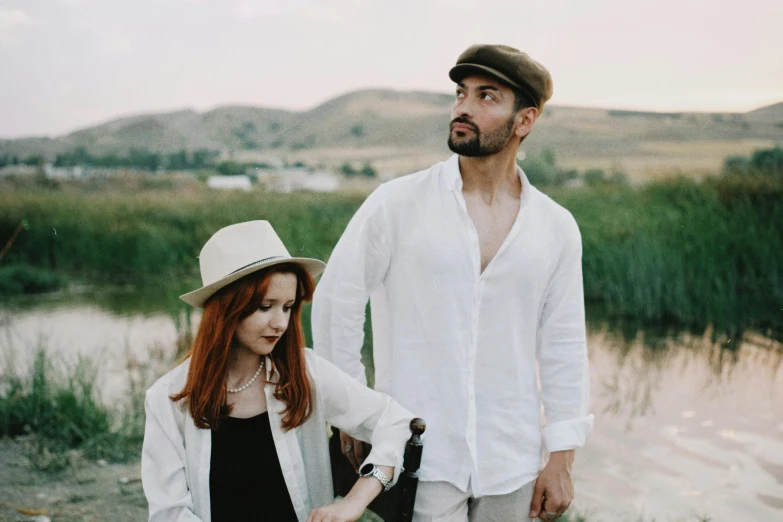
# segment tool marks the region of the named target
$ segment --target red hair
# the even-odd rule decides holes
[[[301,310],[303,303],[311,300],[315,286],[312,278],[300,265],[293,263],[282,263],[250,274],[219,290],[206,302],[200,324],[192,346],[184,359],[191,358],[186,384],[180,393],[169,397],[173,401],[186,400],[195,425],[202,429],[217,429],[221,418],[230,414],[231,409],[227,404],[227,370],[234,334],[239,323],[258,309],[268,288],[271,275],[281,273],[295,274],[297,280],[297,294],[295,303],[292,308],[288,326],[270,355],[279,376],[273,396],[287,406],[283,412],[282,427],[289,430],[303,424],[312,414],[313,398],[310,383],[307,376],[304,351],[305,339],[301,323]]]

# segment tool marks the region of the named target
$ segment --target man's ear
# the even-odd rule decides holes
[[[535,107],[528,107],[520,110],[515,117],[516,122],[515,129],[515,134],[521,139],[528,135],[539,116],[539,110]]]

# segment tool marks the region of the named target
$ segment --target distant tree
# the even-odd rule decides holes
[[[730,156],[724,159],[722,173],[732,175],[751,175],[774,176],[783,176],[783,148],[779,147],[765,149],[758,149],[754,151],[750,157],[740,156]]]
[[[9,159],[7,155],[0,155],[0,168],[2,168],[9,164]]]
[[[233,161],[226,161],[221,163],[217,166],[217,170],[221,175],[230,176],[238,175],[242,175],[246,173],[246,166],[237,162]]]
[[[754,151],[749,160],[749,166],[754,172],[778,176],[783,174],[783,148],[778,147],[767,149],[761,149]]]
[[[619,171],[614,171],[610,176],[608,180],[609,183],[614,185],[621,186],[626,186],[630,184],[630,180],[628,176],[625,172]]]
[[[603,170],[593,168],[595,169],[589,169],[584,172],[583,177],[585,184],[593,186],[606,182],[605,174]]]
[[[580,173],[575,169],[569,169],[567,170],[558,170],[556,177],[556,184],[562,185],[574,179],[578,179]]]
[[[109,168],[115,168],[127,166],[129,165],[129,159],[121,157],[114,153],[110,153],[100,157],[94,157],[90,159],[90,164],[97,166]]]
[[[24,165],[33,166],[37,166],[42,164],[44,160],[42,156],[40,155],[31,155],[26,158],[23,159],[22,162]]]
[[[213,165],[219,155],[219,151],[211,151],[207,149],[197,149],[192,155],[192,161],[189,166],[195,169],[202,169]]]
[[[166,158],[166,168],[173,170],[184,170],[189,169],[190,165],[188,158],[188,154],[186,150],[182,148],[179,152],[168,154]]]
[[[360,124],[356,124],[351,127],[350,131],[352,136],[356,137],[360,137],[364,135],[365,131],[362,125]]]
[[[748,170],[749,162],[749,158],[745,156],[735,155],[734,156],[730,156],[724,159],[723,166],[723,173],[728,174],[745,174]]]
[[[353,176],[357,174],[357,171],[347,162],[342,165],[340,170],[344,175],[349,176]]]
[[[55,166],[60,167],[71,167],[81,165],[89,165],[93,164],[93,159],[90,155],[85,147],[81,146],[67,152],[57,155],[55,161]]]
[[[281,124],[274,120],[269,123],[269,130],[273,132],[277,131],[281,128]]]
[[[359,172],[360,172],[360,174],[366,177],[376,177],[377,174],[374,168],[368,163],[366,163]]]
[[[533,154],[518,162],[518,163],[525,173],[529,181],[534,185],[543,186],[556,184],[558,176],[554,152],[547,148],[535,154]]]
[[[129,152],[127,159],[127,164],[131,167],[153,171],[157,170],[161,163],[161,157],[158,153],[153,153],[145,149],[132,148]]]

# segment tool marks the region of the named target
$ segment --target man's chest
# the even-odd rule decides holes
[[[474,227],[477,235],[481,262],[482,273],[498,253],[503,244],[509,236],[518,215],[520,203],[518,198],[504,198],[493,205],[488,205],[476,198],[466,197],[465,200],[467,212]]]
[[[519,206],[512,206],[499,213],[483,212],[471,212],[471,208],[460,204],[450,193],[451,198],[432,201],[426,208],[413,207],[395,217],[398,233],[392,245],[391,262],[386,280],[387,291],[404,295],[405,299],[430,300],[436,302],[460,303],[466,299],[472,302],[479,287],[504,296],[524,296],[529,300],[545,284],[553,262],[547,239],[541,237],[542,227],[535,217],[531,220],[528,212],[520,216]]]

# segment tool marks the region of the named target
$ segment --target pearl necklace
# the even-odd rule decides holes
[[[246,383],[240,387],[236,388],[227,388],[227,392],[233,394],[238,393],[243,391],[253,384],[256,380],[264,367],[264,359],[262,359],[258,369],[250,380]]]

